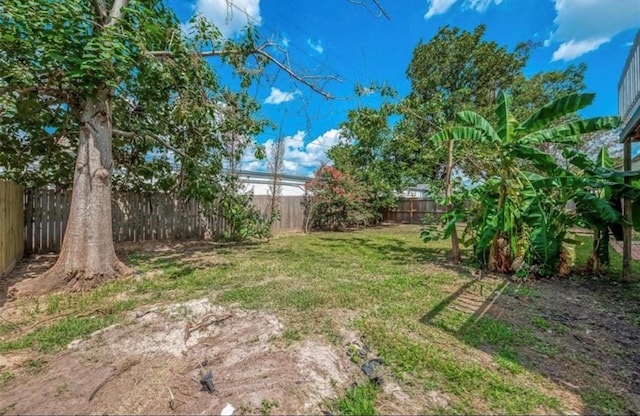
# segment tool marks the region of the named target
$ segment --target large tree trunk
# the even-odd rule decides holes
[[[60,255],[56,263],[45,275],[43,282],[43,291],[50,291],[63,288],[73,290],[82,290],[93,287],[108,279],[126,273],[129,269],[116,257],[112,231],[111,186],[111,178],[113,162],[112,149],[111,101],[108,92],[104,91],[86,101],[81,117],[79,141],[70,212]]]
[[[449,202],[447,208],[450,213],[453,209],[453,205],[450,200],[452,193],[452,177],[454,150],[454,140],[449,138],[448,147],[448,158],[445,179],[445,196]],[[459,244],[459,240],[456,227],[454,225],[451,235],[451,243],[452,247],[451,260],[454,263],[459,263],[461,260],[461,256]]]

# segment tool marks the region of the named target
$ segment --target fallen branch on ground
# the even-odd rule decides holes
[[[124,363],[122,367],[112,374],[95,388],[88,399],[88,401],[92,401],[95,396],[106,384],[115,378],[127,371],[131,368],[136,365],[141,361],[137,360],[129,360]]]
[[[184,341],[185,346],[192,332],[196,331],[201,330],[213,324],[219,323],[234,316],[234,315],[230,313],[222,316],[214,314],[210,314],[205,316],[195,325],[190,322],[185,327]]]

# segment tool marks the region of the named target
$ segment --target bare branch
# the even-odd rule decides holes
[[[139,136],[137,133],[125,131],[115,128],[112,129],[112,134],[115,136],[119,136],[127,138],[131,138]]]
[[[411,109],[405,107],[401,110],[405,113],[425,122],[431,127],[436,130],[441,130],[442,128],[443,127],[439,126],[432,121],[419,114]]]
[[[155,134],[148,132],[139,132],[141,133],[125,131],[116,128],[112,128],[112,135],[117,136],[128,138],[143,137],[148,137],[156,141],[161,144],[161,145],[188,159],[193,159],[182,151],[173,146],[161,137]]]
[[[266,44],[261,47],[254,50],[254,53],[262,56],[266,58],[281,69],[286,72],[289,76],[305,85],[315,92],[321,95],[327,99],[333,99],[334,97],[329,93],[321,89],[317,85],[310,81],[308,77],[298,75],[290,66],[284,64],[263,49],[269,44]],[[335,76],[334,79],[340,81]]]
[[[377,12],[375,12],[367,5],[365,1],[359,0],[347,0],[351,3],[359,5],[365,8],[370,13],[376,17],[380,17],[384,16],[386,19],[391,20],[391,17],[389,16],[381,5],[379,1],[380,0],[372,0],[373,4],[374,4],[376,9],[377,9]]]
[[[242,52],[238,50],[219,51],[217,50],[209,50],[211,51],[194,52],[193,55],[197,55],[203,57],[207,57],[229,55],[239,54]],[[151,56],[159,58],[169,58],[173,56],[173,52],[169,51],[147,51],[146,53]]]
[[[267,42],[249,52],[250,54],[262,56],[288,74],[292,78],[305,85],[309,88],[327,99],[334,99],[335,97],[321,88],[315,81],[321,80],[326,82],[331,81],[342,82],[342,80],[336,76],[308,75],[302,75],[296,72],[289,63],[288,54],[284,51],[276,44],[271,42]],[[229,50],[214,50],[195,52],[192,54],[202,57],[237,55],[247,53],[240,50],[231,49]],[[169,58],[173,56],[173,52],[169,51],[148,51],[147,54],[158,58]],[[279,60],[267,51],[268,48],[275,48],[286,54],[285,62]]]
[[[32,86],[20,89],[6,87],[0,88],[0,95],[10,92],[14,92],[20,95],[26,95],[30,93],[35,92],[41,95],[48,96],[56,97],[65,100],[71,100],[71,93],[67,90],[59,88],[47,86]]]

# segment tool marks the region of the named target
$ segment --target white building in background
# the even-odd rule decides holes
[[[412,198],[421,199],[428,198],[429,196],[427,185],[422,184],[418,184],[418,185],[404,189],[402,192],[397,192],[395,196],[402,198]]]
[[[243,183],[245,192],[251,192],[255,195],[270,195],[273,184],[273,177],[271,173],[267,172],[257,172],[241,170],[237,172],[239,180]],[[301,196],[305,194],[305,183],[313,178],[309,177],[285,174],[281,173],[279,183],[281,189],[280,196]]]

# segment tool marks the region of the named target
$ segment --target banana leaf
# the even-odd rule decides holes
[[[533,132],[566,115],[571,114],[591,104],[595,98],[595,94],[591,93],[574,93],[559,98],[549,103],[542,107],[521,124],[521,128],[527,133]]]

